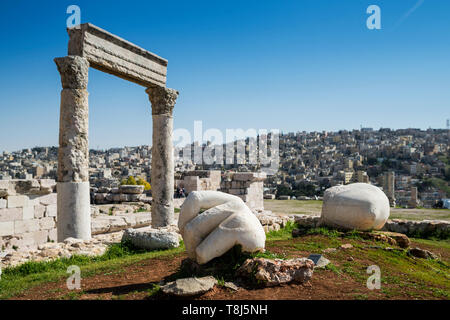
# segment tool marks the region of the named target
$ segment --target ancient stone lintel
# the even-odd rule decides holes
[[[152,107],[152,115],[163,115],[163,114],[167,115],[172,116],[174,106],[179,93],[178,91],[173,89],[159,86],[153,86],[146,89],[146,93],[150,96],[149,97]]]
[[[89,64],[88,60],[82,57],[78,56],[68,56],[64,57],[56,58],[54,60],[60,73],[61,77],[62,87],[65,89],[86,89],[88,82],[88,76]]]
[[[69,28],[68,31],[70,38],[68,48],[68,55],[74,55],[84,57],[89,61],[91,67],[111,74],[146,87],[156,85],[165,86],[166,82],[167,67],[168,61],[113,34],[96,26],[89,23],[85,23],[73,28]]]

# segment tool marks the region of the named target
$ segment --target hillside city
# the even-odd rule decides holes
[[[300,132],[280,133],[279,138],[279,170],[264,181],[264,192],[279,197],[298,199],[309,199],[321,197],[325,189],[336,185],[357,182],[369,183],[381,187],[388,196],[392,206],[408,207],[415,206],[422,206],[426,208],[442,206],[442,200],[450,197],[450,162],[449,131],[444,129],[404,129],[392,130],[386,127],[375,130],[371,128],[362,128],[358,130],[331,132]],[[123,180],[130,176],[139,177],[150,182],[151,162],[151,146],[114,148],[106,150],[90,150],[90,182],[92,187],[116,187]],[[48,178],[56,179],[58,147],[35,147],[13,152],[3,152],[0,156],[0,180],[17,179]],[[260,171],[262,166],[255,164],[247,164],[244,158],[234,162],[239,164],[196,164],[193,155],[189,161],[181,156],[184,148],[175,148],[175,178],[182,176],[184,172],[195,170],[248,171]],[[417,193],[417,203],[411,206],[411,200]],[[246,156],[248,159],[248,148],[250,137],[246,145]],[[198,144],[192,144],[192,151]],[[203,150],[209,143],[202,145]]]

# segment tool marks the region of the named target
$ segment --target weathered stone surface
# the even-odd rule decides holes
[[[285,283],[294,282],[303,283],[310,280],[313,274],[314,262],[306,258],[297,258],[288,260],[257,258],[247,259],[237,271],[237,275],[245,277],[255,277],[255,279],[260,281],[267,286],[276,286]]]
[[[5,209],[0,209],[0,222],[5,222],[9,221],[22,220],[23,218],[23,214],[22,216],[23,210],[22,208],[3,208]]]
[[[411,248],[408,250],[408,254],[418,258],[429,259],[427,258],[434,259],[438,259],[439,257],[435,254],[430,251],[416,247],[415,248]]]
[[[346,244],[342,244],[340,247],[340,248],[346,250],[344,249],[349,249],[353,248],[353,245],[348,243]]]
[[[385,223],[389,216],[389,201],[385,194],[377,187],[364,183],[356,183],[347,185],[331,187],[325,191],[321,217],[322,223],[333,227],[349,229],[365,230],[376,229],[381,229]]]
[[[3,209],[7,207],[7,200],[5,199],[0,199],[0,209]]]
[[[80,28],[70,28],[68,31],[70,37],[69,44],[69,55],[75,55],[85,57],[90,63],[93,68],[112,74],[146,87],[156,84],[156,85],[165,86],[167,69],[167,60],[160,57],[100,28],[88,23],[80,24]]]
[[[415,235],[420,234],[425,235],[429,234],[431,235],[437,233],[446,234],[450,234],[450,222],[442,220],[428,220],[416,221],[397,219],[387,220],[387,221],[382,230],[385,230],[393,232],[402,233],[408,235]]]
[[[91,224],[90,205],[89,182],[83,182],[79,183],[75,182],[58,182],[57,189],[58,187],[57,216],[58,241],[61,241],[68,237],[72,237],[87,240],[91,239]]]
[[[6,236],[13,235],[14,233],[14,221],[6,221],[4,222],[0,222],[0,236]]]
[[[23,220],[35,219],[34,218],[34,206],[30,207],[26,207],[22,208],[23,212]]]
[[[61,81],[63,89],[87,89],[88,79],[89,64],[88,60],[80,56],[76,55],[69,55],[69,56],[57,58],[54,59],[61,77]]]
[[[177,247],[179,246],[179,236],[175,233],[156,229],[152,229],[144,231],[140,231],[133,229],[128,229],[124,232],[122,240],[125,241],[129,241],[135,246],[142,249],[152,250],[161,249],[167,249]]]
[[[174,178],[173,143],[172,141],[173,123],[172,111],[175,104],[178,93],[176,90],[155,86],[146,90],[152,105],[152,119],[153,123],[152,150],[151,174],[152,188],[152,222],[154,227],[162,227],[170,225],[174,223],[174,208],[173,204]]]
[[[166,294],[178,296],[183,297],[193,296],[203,294],[214,288],[213,287],[217,284],[217,280],[211,276],[206,277],[198,278],[193,277],[189,278],[178,279],[172,282],[170,282],[162,286],[161,287],[162,292]]]
[[[142,194],[144,190],[144,186],[142,185],[123,185],[119,186],[119,192],[125,194]]]
[[[310,254],[308,257],[308,259],[312,260],[315,266],[313,267],[318,268],[323,268],[331,262],[321,254]]]
[[[183,204],[179,218],[178,225],[184,241],[189,258],[195,260],[201,264],[206,263],[212,259],[221,256],[234,246],[238,244],[241,245],[244,252],[252,252],[264,250],[265,242],[265,235],[263,227],[256,217],[240,198],[232,195],[216,191],[192,191]],[[201,209],[205,209],[206,211],[199,214]]]
[[[383,241],[393,245],[397,245],[401,247],[402,248],[408,248],[410,244],[411,243],[409,238],[404,234],[392,232],[384,232],[376,231],[378,232],[362,233],[362,237],[379,241]]]
[[[29,200],[28,196],[24,195],[17,195],[13,196],[8,196],[7,200],[8,202],[7,207],[10,208],[19,208],[28,206],[28,200]]]

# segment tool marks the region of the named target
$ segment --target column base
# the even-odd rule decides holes
[[[90,200],[90,189],[89,182],[57,182],[57,239],[59,243],[70,237],[85,240],[91,239],[91,223]]]

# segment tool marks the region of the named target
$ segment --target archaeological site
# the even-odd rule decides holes
[[[306,4],[302,1],[255,3],[197,3],[132,1],[128,4],[103,3],[106,14],[90,1],[64,7],[66,26],[61,26],[60,4],[35,9],[46,17],[39,40],[34,36],[20,42],[31,25],[20,20],[21,4],[9,3],[4,7],[18,26],[5,38],[11,49],[3,50],[5,101],[1,104],[0,147],[0,300],[145,300],[145,307],[178,318],[275,318],[285,308],[293,312],[313,308],[309,300],[316,300],[320,309],[350,312],[350,305],[336,303],[330,308],[320,308],[329,300],[380,300],[387,304],[395,300],[450,300],[450,126],[438,127],[446,109],[438,109],[450,98],[446,90],[437,91],[449,69],[447,61],[436,53],[449,48],[433,37],[434,24],[406,30],[406,23],[439,7],[421,0],[403,8],[397,3],[360,8],[362,4]],[[320,12],[330,15],[315,22],[307,20]],[[436,15],[435,22],[449,27],[449,20]],[[407,12],[393,26],[394,12]],[[327,18],[340,25],[341,35]],[[288,300],[290,304],[278,305],[274,300]]]

